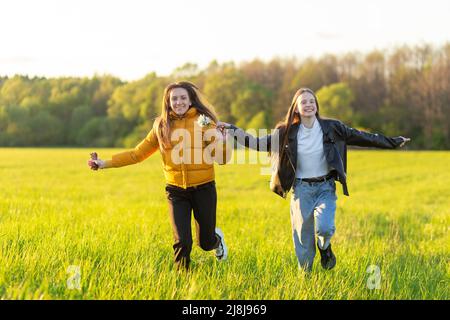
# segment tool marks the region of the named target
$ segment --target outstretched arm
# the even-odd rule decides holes
[[[116,167],[114,168],[135,164],[144,160],[154,153],[158,148],[159,144],[154,127],[149,133],[146,138],[141,141],[134,149],[113,155],[111,160],[104,160],[98,159],[96,153],[91,153],[91,158],[88,162],[89,167],[94,170],[101,169]]]
[[[228,130],[233,138],[241,145],[254,150],[261,151],[271,151],[271,148],[273,136],[272,135],[268,135],[261,137],[256,137],[233,125],[228,123],[222,122],[218,122],[217,127],[222,128],[228,129]]]
[[[406,138],[402,136],[394,137],[387,137],[381,134],[375,133],[370,133],[358,130],[347,126],[341,122],[338,122],[336,126],[336,130],[339,135],[345,140],[347,144],[352,145],[364,147],[373,147],[385,149],[393,149],[399,147],[403,147],[407,142],[411,140],[410,138]]]

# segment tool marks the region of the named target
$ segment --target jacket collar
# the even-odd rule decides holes
[[[318,118],[320,126],[321,126],[322,131],[325,136],[327,135],[330,129],[330,127],[327,121],[323,120],[325,119]]]
[[[295,140],[297,138],[297,134],[299,129],[300,122],[296,122],[291,125],[288,135],[288,140]]]
[[[186,118],[190,118],[195,117],[198,113],[196,108],[191,106],[185,114],[181,115],[181,116],[176,114],[176,113],[171,110],[169,112],[169,116],[170,120],[174,120]]]

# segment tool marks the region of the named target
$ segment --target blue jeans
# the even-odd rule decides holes
[[[300,267],[306,271],[311,271],[316,252],[315,243],[316,235],[319,248],[323,250],[327,248],[335,231],[335,220],[336,202],[337,198],[335,180],[331,179],[324,182],[306,182],[296,179],[294,183],[294,191],[292,195],[290,207],[292,231],[295,251],[298,261]]]

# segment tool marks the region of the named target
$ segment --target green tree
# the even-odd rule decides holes
[[[52,115],[46,110],[40,112],[31,118],[29,122],[31,133],[30,138],[26,140],[26,145],[48,145],[62,145],[64,142],[63,131],[64,133],[64,126],[59,119]]]
[[[108,101],[116,88],[124,83],[118,78],[109,75],[105,75],[100,77],[96,75],[92,80],[92,86],[93,86],[91,99],[90,104],[92,106],[93,112],[96,116],[106,116],[108,107]]]
[[[28,109],[21,108],[13,105],[9,105],[4,108],[2,113],[5,120],[6,118],[6,127],[3,133],[2,138],[6,146],[22,146],[31,145],[30,140],[31,142],[33,133],[30,126],[30,113]]]
[[[337,60],[335,56],[331,55],[325,55],[318,60],[311,58],[305,60],[300,66],[298,71],[293,80],[291,87],[292,91],[294,92],[301,87],[307,87],[315,91],[323,86],[338,82],[338,75],[336,67],[337,65]]]
[[[358,112],[361,116],[360,122],[363,127],[367,127],[376,130],[380,130],[383,123],[382,119],[378,117],[381,108],[385,103],[388,96],[386,76],[386,61],[384,53],[380,51],[373,51],[364,57],[363,62],[359,64],[357,72],[357,79],[351,83],[351,88],[355,96],[354,102],[352,106],[354,111]]]
[[[3,84],[0,90],[0,105],[9,106],[14,105],[19,106],[23,99],[31,95],[31,87],[29,78],[24,76],[19,76],[17,75],[12,78],[6,80]]]
[[[85,105],[83,106],[79,106],[74,109],[71,115],[71,118],[69,124],[69,129],[68,144],[77,144],[80,130],[82,129],[91,118],[95,117],[94,110],[89,106]]]
[[[112,117],[122,117],[127,120],[130,124],[135,125],[138,123],[141,116],[151,116],[155,117],[158,113],[160,104],[157,104],[155,97],[155,91],[157,86],[151,85],[156,81],[158,81],[155,73],[151,73],[141,80],[131,82],[118,87],[112,94],[111,98],[108,103],[108,115]]]
[[[266,115],[270,114],[271,100],[271,92],[261,86],[261,85],[253,83],[247,83],[245,87],[241,89],[241,91],[237,93],[236,99],[232,102],[231,107],[231,112],[232,116],[236,119],[236,125],[240,127],[246,128],[251,119],[257,114],[262,111]]]
[[[122,147],[123,138],[135,130],[136,127],[143,126],[150,130],[154,120],[161,112],[161,107],[164,89],[168,83],[166,78],[157,77],[155,73],[151,73],[142,79],[137,81],[131,82],[117,88],[113,93],[108,103],[108,117],[112,122],[112,132],[110,132],[117,144]]]
[[[224,65],[214,70],[212,73],[207,75],[205,81],[205,85],[203,90],[208,100],[213,104],[220,119],[226,122],[230,122],[234,123],[236,119],[232,114],[231,107],[241,89],[245,83],[245,79],[241,73],[238,71],[234,65]]]
[[[114,144],[114,138],[109,134],[110,130],[110,124],[107,118],[101,117],[94,117],[89,120],[83,127],[80,131],[78,135],[76,140],[77,144],[86,147],[90,146],[103,147],[108,147]]]
[[[184,79],[189,81],[193,81],[193,79],[197,77],[200,72],[198,65],[194,63],[190,63],[188,62],[179,67],[178,67],[172,72],[171,77],[175,79]]]
[[[257,129],[255,130],[262,129],[268,129],[269,131],[270,127],[271,129],[270,120],[265,111],[261,111],[255,115],[246,126],[248,130],[249,129]]]
[[[346,83],[336,83],[331,85],[322,87],[316,94],[318,99],[320,108],[319,112],[321,116],[339,119],[345,123],[349,124],[354,126],[358,124],[356,120],[354,111],[351,109],[351,105],[354,99],[354,96],[351,90]]]

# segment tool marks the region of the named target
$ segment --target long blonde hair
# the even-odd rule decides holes
[[[197,86],[190,82],[186,81],[182,81],[178,82],[172,83],[165,88],[162,103],[161,115],[156,119],[154,127],[158,138],[161,151],[163,151],[171,147],[170,138],[170,91],[176,88],[182,88],[187,91],[193,108],[197,109],[197,113],[207,116],[217,124],[218,119],[213,106],[209,104],[200,92]]]

